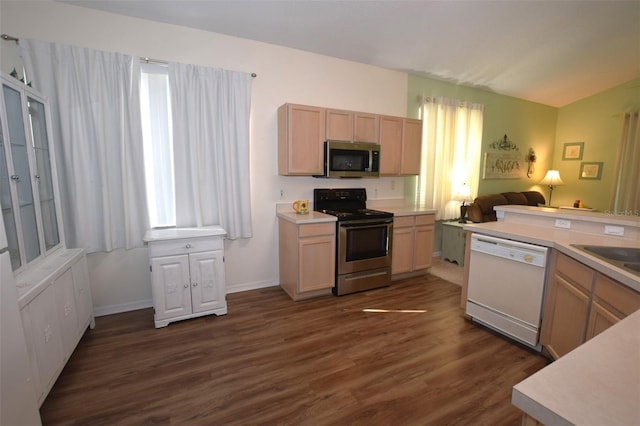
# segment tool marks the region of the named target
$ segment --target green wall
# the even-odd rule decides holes
[[[553,167],[559,171],[565,185],[557,187],[554,191],[553,204],[562,205],[570,205],[576,199],[580,199],[587,206],[605,212],[609,206],[609,199],[613,188],[618,147],[621,140],[624,112],[640,110],[640,78],[639,78],[600,93],[573,103],[559,109],[555,149],[553,155]],[[601,180],[587,180],[579,178],[581,162],[603,162],[602,175]],[[583,160],[562,160],[565,143],[584,142]]]
[[[552,204],[557,206],[572,205],[575,199],[580,199],[587,206],[602,211],[607,211],[614,177],[614,168],[622,131],[624,112],[640,110],[640,78],[636,79],[560,108],[548,106],[494,93],[483,89],[464,86],[428,78],[409,75],[407,113],[409,117],[419,118],[419,96],[442,96],[485,105],[482,147],[482,153],[487,151],[490,144],[507,134],[510,140],[519,147],[519,153],[524,157],[530,148],[534,148],[537,158],[532,176],[519,179],[480,179],[478,195],[509,191],[540,190],[548,200],[549,191],[547,187],[538,184],[548,169],[558,169],[565,184],[554,189]],[[603,162],[602,180],[591,180],[579,179],[581,162]],[[584,142],[583,160],[562,160],[564,143]],[[407,178],[405,190],[409,198],[415,189],[415,178]]]
[[[482,144],[482,153],[486,152],[490,144],[506,135],[519,148],[519,152],[524,159],[530,148],[534,148],[537,158],[531,178],[524,177],[520,179],[480,179],[478,195],[511,191],[540,190],[548,197],[548,189],[537,184],[543,177],[546,171],[552,163],[555,139],[558,109],[548,106],[490,92],[486,90],[459,85],[437,80],[410,75],[408,85],[408,117],[419,118],[419,96],[441,96],[485,105]],[[415,179],[408,178],[404,188],[408,195],[413,193]]]

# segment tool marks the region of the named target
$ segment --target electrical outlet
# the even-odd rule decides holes
[[[609,235],[620,236],[624,236],[624,228],[623,226],[619,226],[605,225],[604,230],[604,234]]]
[[[571,227],[571,221],[569,220],[560,219],[556,219],[555,223],[555,227],[559,228],[570,229]]]
[[[280,192],[280,198],[282,199],[284,196],[284,190],[281,189]]]

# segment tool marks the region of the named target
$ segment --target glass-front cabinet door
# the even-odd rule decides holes
[[[32,89],[2,74],[2,99],[0,113],[1,130],[0,137],[0,199],[12,266],[15,271],[61,245],[61,226],[56,198],[55,173],[46,102]]]
[[[10,187],[10,176],[8,170],[8,160],[5,151],[4,124],[4,117],[0,117],[0,205],[3,217],[11,263],[13,270],[18,269],[21,265],[20,247],[18,241],[17,230],[14,210]]]
[[[57,219],[52,170],[51,152],[49,144],[45,106],[42,102],[30,96],[28,98],[28,106],[31,131],[35,156],[36,168],[36,174],[35,176],[37,183],[45,249],[48,250],[58,245],[60,242]]]

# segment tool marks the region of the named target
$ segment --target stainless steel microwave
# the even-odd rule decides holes
[[[379,177],[380,173],[380,154],[381,148],[379,144],[350,142],[331,140],[327,140],[324,144],[324,173],[321,177],[349,178],[368,177]]]

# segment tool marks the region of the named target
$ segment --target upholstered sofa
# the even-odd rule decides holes
[[[526,191],[524,192],[508,192],[497,194],[491,194],[478,196],[474,201],[468,205],[468,219],[474,222],[481,222],[496,221],[497,217],[493,207],[503,205],[520,205],[537,206],[546,204],[544,196],[539,191]]]

